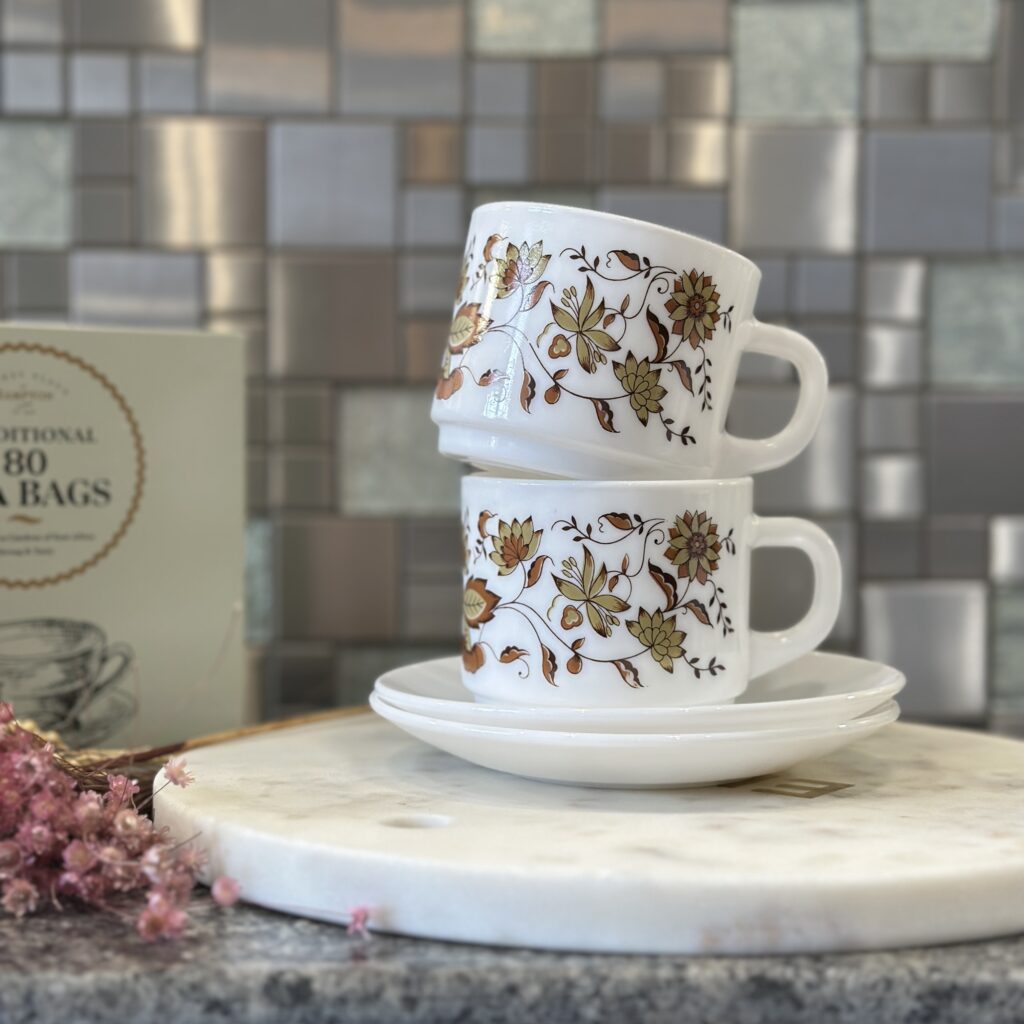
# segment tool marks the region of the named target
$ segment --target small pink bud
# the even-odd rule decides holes
[[[5,725],[15,720],[15,717],[12,705],[7,702],[0,702],[0,725]]]
[[[168,761],[164,766],[164,774],[168,782],[178,787],[185,788],[196,780],[188,768],[184,758],[177,758]]]
[[[223,907],[231,906],[237,902],[241,892],[239,883],[234,879],[228,876],[220,876],[213,883],[211,890],[212,897],[217,904]]]
[[[369,907],[365,906],[358,906],[349,909],[349,923],[347,927],[347,934],[351,936],[357,936],[363,938],[367,938],[369,934],[369,922],[371,911]]]

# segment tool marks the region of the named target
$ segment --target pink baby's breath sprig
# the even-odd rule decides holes
[[[371,910],[369,907],[360,905],[349,909],[349,922],[346,930],[348,935],[364,939],[369,939],[369,922],[371,914]]]
[[[167,762],[163,770],[166,779],[169,783],[181,788],[185,788],[194,782],[195,778],[188,768],[184,758],[176,758]]]

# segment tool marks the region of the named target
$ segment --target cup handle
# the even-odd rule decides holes
[[[103,655],[95,688],[92,692],[93,698],[114,684],[121,678],[133,659],[134,653],[132,648],[126,644],[116,643],[107,647]],[[113,670],[106,674],[108,667],[116,661],[117,663]]]
[[[815,649],[826,637],[835,623],[840,609],[842,569],[838,551],[828,534],[815,524],[799,518],[788,517],[754,518],[751,547],[793,547],[805,552],[811,560],[814,577],[814,587],[810,610],[803,619],[789,629],[773,632],[751,631],[750,662],[750,677],[756,677],[793,660]]]
[[[796,407],[791,419],[781,431],[771,437],[755,439],[736,437],[726,432],[723,437],[719,475],[731,477],[744,476],[781,466],[796,457],[811,440],[821,421],[828,389],[827,365],[816,347],[804,336],[788,328],[754,321],[747,325],[748,337],[743,345],[743,352],[754,352],[785,359],[796,368],[799,380],[799,393]]]

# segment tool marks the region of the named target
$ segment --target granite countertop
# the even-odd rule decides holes
[[[137,940],[129,923],[105,914],[50,914],[22,921],[0,917],[0,1024],[118,1022],[122,1024],[192,1024],[196,1022],[393,1024],[450,1021],[572,1024],[577,1021],[763,1024],[946,1024],[997,1024],[1024,1021],[1024,938],[890,953],[739,958],[635,957],[541,953],[376,936],[365,942],[347,936],[344,929],[242,906],[220,911],[205,896],[195,900],[189,936],[174,944],[146,945]]]

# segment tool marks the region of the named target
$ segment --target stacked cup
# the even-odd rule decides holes
[[[826,364],[810,341],[789,329],[760,323],[752,315],[761,272],[736,252],[678,231],[604,213],[532,203],[507,202],[480,206],[472,215],[449,339],[432,409],[442,453],[477,467],[462,483],[464,594],[461,681],[474,705],[508,711],[515,726],[530,730],[529,712],[588,710],[628,734],[637,715],[729,704],[746,690],[751,680],[813,651],[834,625],[839,610],[841,567],[836,549],[822,529],[799,518],[760,518],[753,513],[751,474],[783,465],[808,445],[820,421],[827,390]],[[735,437],[724,426],[740,360],[745,351],[779,357],[796,367],[800,388],[794,414],[782,431],[764,440]],[[801,622],[779,633],[751,631],[748,622],[752,549],[771,546],[799,548],[810,557],[815,579],[812,607]],[[375,697],[403,703],[386,681]],[[381,712],[404,723],[388,703]]]

